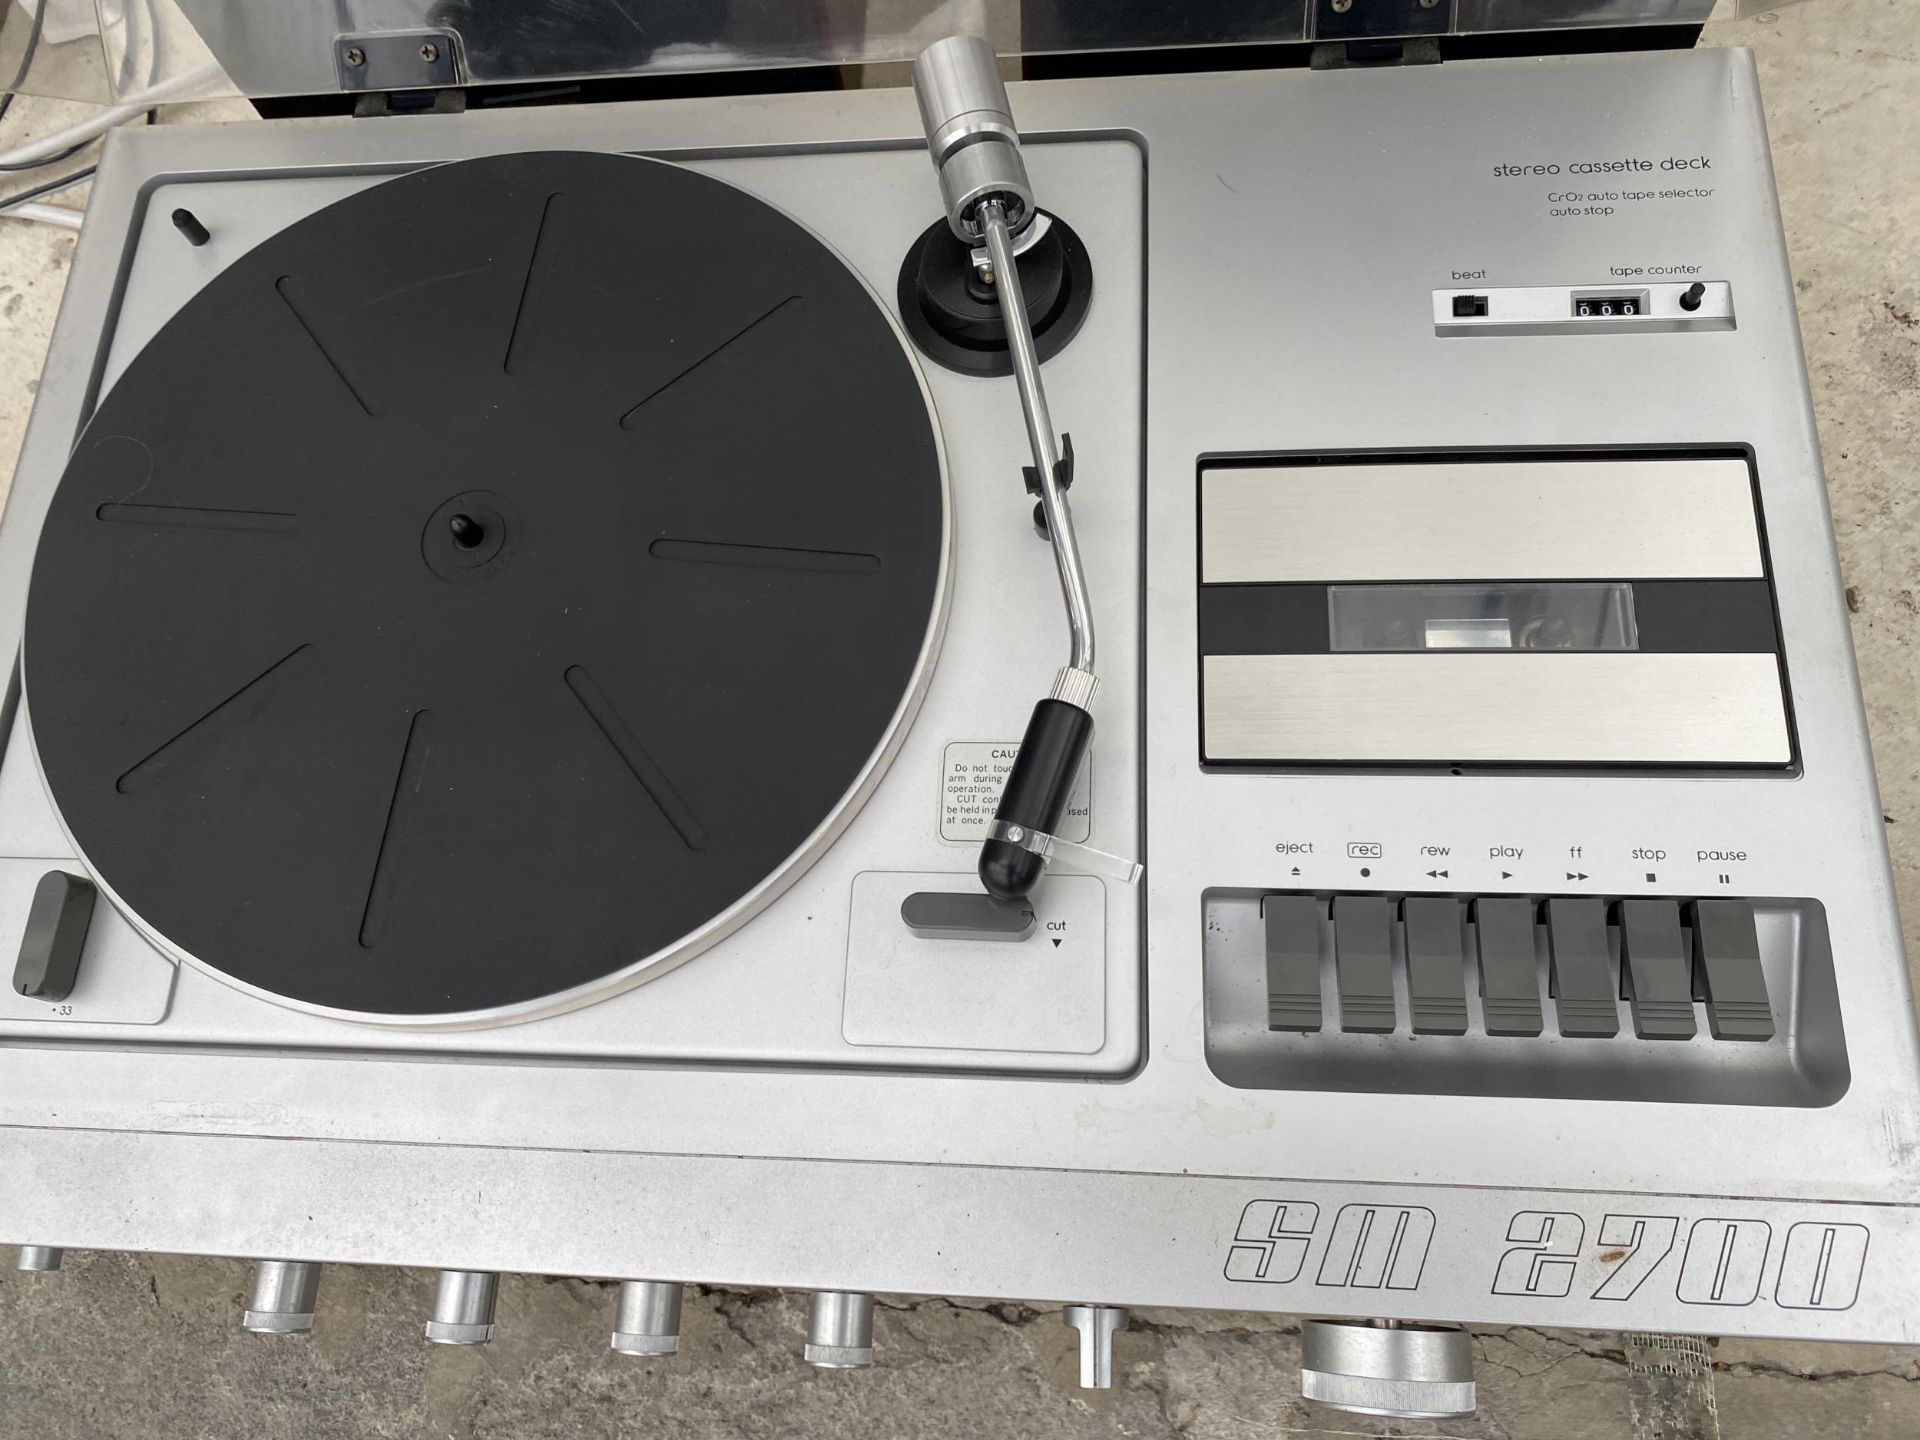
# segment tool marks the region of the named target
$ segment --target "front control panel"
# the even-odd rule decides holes
[[[1850,1079],[1824,908],[1809,899],[1274,892],[1219,890],[1204,896],[1206,1055],[1214,1074],[1234,1087],[1820,1107],[1840,1099]]]
[[[1432,296],[1434,333],[1439,336],[1598,335],[1729,331],[1737,327],[1731,288],[1725,281],[1678,281],[1638,285],[1546,286],[1435,290]]]

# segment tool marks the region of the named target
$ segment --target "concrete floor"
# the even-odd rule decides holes
[[[1654,1338],[1518,1330],[1477,1335],[1482,1409],[1471,1422],[1394,1426],[1310,1409],[1296,1397],[1297,1332],[1267,1316],[1146,1313],[1118,1344],[1116,1389],[1103,1395],[1076,1390],[1073,1337],[1051,1312],[910,1300],[884,1304],[877,1321],[882,1367],[865,1374],[815,1374],[798,1361],[803,1302],[777,1293],[689,1292],[682,1357],[662,1364],[615,1358],[606,1349],[612,1292],[592,1283],[509,1277],[502,1283],[499,1340],[481,1351],[429,1348],[419,1337],[430,1277],[387,1270],[329,1270],[313,1336],[265,1341],[238,1332],[245,1268],[223,1260],[72,1255],[63,1274],[33,1278],[0,1270],[0,1436],[574,1437],[641,1429],[694,1437],[809,1433],[1203,1437],[1423,1434],[1575,1440],[1920,1436],[1920,1349],[1723,1342],[1711,1347],[1711,1388],[1685,1380],[1686,1355]],[[1708,43],[1752,45],[1759,52],[1805,340],[1910,953],[1920,957],[1920,672],[1920,490],[1912,476],[1920,408],[1920,10],[1908,0],[1819,0],[1709,31]],[[0,220],[0,475],[10,474],[71,252],[69,236],[38,225]],[[0,145],[41,132],[83,111],[23,102],[7,120]]]

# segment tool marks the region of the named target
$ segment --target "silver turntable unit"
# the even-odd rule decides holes
[[[485,1341],[502,1271],[621,1279],[615,1348],[669,1355],[687,1281],[813,1291],[809,1361],[871,1364],[874,1292],[1055,1300],[1082,1335],[1083,1384],[1103,1384],[1126,1306],[1211,1307],[1309,1316],[1302,1386],[1311,1399],[1404,1415],[1471,1410],[1470,1322],[1909,1343],[1920,1338],[1920,1056],[1751,57],[1739,50],[1552,54],[1565,6],[1359,4],[1266,19],[1075,18],[1040,4],[999,45],[1063,76],[1002,86],[987,45],[938,33],[711,35],[589,67],[560,44],[515,70],[496,41],[440,20],[266,36],[232,3],[180,7],[250,95],[355,94],[359,115],[118,132],[104,156],[0,537],[0,631],[17,651],[0,758],[0,926],[19,955],[0,1004],[0,1231],[35,1269],[78,1247],[257,1257],[250,1329],[305,1329],[325,1263],[441,1270],[429,1339]],[[916,87],[491,107],[489,86],[563,76],[913,57]],[[1707,4],[1616,6],[1684,27]],[[1298,42],[1275,52],[1164,49],[1196,42]]]

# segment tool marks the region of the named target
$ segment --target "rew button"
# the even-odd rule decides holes
[[[1459,901],[1441,897],[1407,897],[1402,904],[1405,938],[1408,987],[1412,1013],[1412,1028],[1415,1034],[1460,1035],[1466,1033],[1468,1016],[1465,993],[1462,915]]]

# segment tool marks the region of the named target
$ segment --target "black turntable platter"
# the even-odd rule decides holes
[[[235,980],[306,1006],[396,1018],[522,1012],[632,976],[641,962],[690,950],[772,894],[834,833],[904,722],[938,628],[946,537],[942,459],[917,371],[874,297],[828,248],[772,207],[710,177],[634,157],[570,152],[506,155],[445,165],[386,181],[286,229],[223,271],[158,334],[106,396],[80,440],[47,517],[32,577],[23,667],[35,742],[51,796],[90,867],[119,904],[167,946]]]

